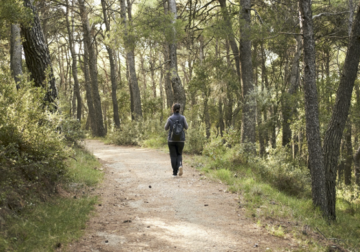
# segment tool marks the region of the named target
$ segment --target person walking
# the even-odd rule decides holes
[[[181,107],[179,103],[175,103],[172,107],[173,114],[169,117],[165,125],[165,131],[169,130],[168,139],[168,145],[170,153],[171,163],[173,171],[173,177],[177,177],[177,175],[181,176],[183,175],[182,152],[184,147],[185,137],[185,133],[184,129],[188,129],[188,125],[185,117],[179,113]]]

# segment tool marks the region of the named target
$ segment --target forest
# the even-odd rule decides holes
[[[232,169],[240,164],[250,165],[275,187],[295,197],[309,198],[325,219],[332,222],[337,220],[338,202],[346,201],[358,210],[360,199],[360,90],[358,76],[358,68],[360,57],[360,4],[352,0],[336,0],[322,1],[298,0],[103,0],[0,0],[0,174],[0,206],[17,209],[22,207],[18,197],[26,193],[27,180],[35,190],[55,191],[57,182],[68,176],[65,160],[74,155],[74,146],[82,138],[94,138],[118,145],[137,145],[156,148],[167,144],[164,126],[174,103],[179,103],[189,124],[185,153],[206,156],[214,163],[212,169]]]

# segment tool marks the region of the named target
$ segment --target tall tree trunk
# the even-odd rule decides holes
[[[356,181],[356,183],[359,187],[360,185],[360,149],[359,147],[354,156],[355,175]]]
[[[353,0],[348,0],[349,10],[348,29],[348,33],[349,37],[350,37],[353,21],[354,9],[354,5]]]
[[[169,45],[170,73],[170,78],[174,96],[173,102],[175,103],[179,103],[181,106],[181,110],[183,111],[185,110],[186,100],[185,91],[183,86],[182,85],[181,80],[178,74],[177,59],[177,40],[176,35],[177,37],[175,26],[172,27],[172,40]],[[169,6],[169,11],[173,14],[171,22],[174,26],[175,24],[177,17],[177,13],[176,4],[175,0],[168,0]]]
[[[152,85],[153,94],[153,98],[155,98],[157,97],[156,92],[156,87],[155,76],[155,72],[154,65],[155,67],[156,57],[155,59],[152,53],[153,51],[151,45],[150,47],[149,57],[150,56],[149,62],[150,66],[150,70]]]
[[[55,84],[55,80],[51,63],[50,55],[48,47],[46,43],[40,23],[40,19],[34,6],[32,5],[30,0],[23,0],[25,7],[31,9],[33,16],[33,22],[31,27],[28,26],[28,24],[21,24],[21,33],[24,38],[23,45],[24,50],[25,54],[26,62],[27,67],[31,73],[31,77],[34,81],[36,87],[42,87],[47,91],[45,96],[44,101],[52,105],[50,108],[51,111],[57,110],[57,105],[55,104],[55,100],[58,96],[58,92]]]
[[[17,24],[12,24],[11,27],[11,44],[10,53],[11,59],[10,59],[12,74],[15,80],[16,84],[16,88],[19,89],[20,87],[20,76],[23,74],[22,69],[22,53],[21,34],[20,26]]]
[[[88,58],[88,51],[86,45],[84,45],[83,69],[85,80],[84,84],[86,93],[86,99],[88,107],[88,119],[90,127],[92,131],[92,134],[96,136],[97,134],[97,126],[96,121],[94,104],[92,96],[93,96],[92,91],[90,75],[89,71]]]
[[[94,43],[95,38],[91,35],[91,31],[88,19],[88,15],[87,11],[85,7],[84,0],[79,0],[80,13],[82,22],[84,36],[85,46],[87,49],[88,55],[88,59],[85,58],[84,60],[88,60],[91,81],[92,91],[92,95],[95,113],[95,120],[97,132],[96,136],[102,137],[106,135],[106,132],[104,127],[102,111],[101,102],[98,86],[98,81],[97,60],[95,52]]]
[[[255,126],[256,120],[255,116],[256,112],[256,106],[253,94],[251,93],[254,91],[253,76],[252,62],[251,51],[250,24],[251,18],[251,0],[240,0],[241,9],[240,12],[240,22],[241,20],[240,31],[241,34],[240,39],[240,61],[241,65],[242,93],[243,106],[242,111],[241,135],[241,139],[242,143],[255,143]]]
[[[263,40],[262,39],[260,43],[261,53],[261,72],[262,88],[264,87],[268,88],[269,87],[269,83],[268,78],[267,71],[265,63],[266,61],[266,57],[263,42]],[[268,135],[269,130],[265,130],[264,132],[265,148],[268,144],[269,140],[269,133]],[[267,123],[267,115],[268,111],[267,111],[264,109],[263,108],[264,122]],[[272,148],[275,148],[276,146],[276,140],[274,136],[274,143],[273,141],[272,144]],[[273,121],[271,116],[270,126],[274,125],[273,124]],[[272,105],[270,105],[270,109],[269,111],[271,114],[272,109]],[[275,135],[275,129],[274,131],[274,135]],[[273,128],[271,127],[270,127],[271,129]]]
[[[283,104],[282,109],[283,119],[282,124],[283,134],[282,145],[285,146],[291,143],[291,139],[292,133],[290,127],[292,116],[296,110],[296,105],[294,99],[294,95],[297,91],[299,82],[299,63],[302,50],[302,44],[300,34],[296,38],[297,44],[296,51],[294,57],[292,61],[291,73],[287,75],[286,81],[289,86],[287,93],[283,96]]]
[[[120,0],[121,13],[121,17],[124,28],[124,36],[126,53],[126,57],[128,65],[129,76],[130,84],[130,88],[133,104],[133,109],[132,118],[136,120],[140,119],[142,117],[141,98],[136,74],[135,63],[134,47],[131,36],[128,31],[131,27],[132,16],[131,15],[131,5],[130,1],[127,1],[128,7],[127,5],[127,10],[128,20],[126,14],[126,9],[125,0]]]
[[[349,118],[346,125],[346,129],[344,134],[345,146],[346,152],[344,170],[345,185],[350,185],[351,183],[351,172],[353,157],[352,141],[351,140],[352,132],[352,128],[350,119]]]
[[[301,25],[303,30],[304,62],[304,80],[305,102],[306,125],[306,129],[309,157],[309,165],[311,170],[312,184],[312,198],[315,206],[319,206],[326,217],[328,215],[327,196],[325,189],[325,172],[323,159],[321,158],[323,154],[321,144],[319,124],[319,113],[317,95],[315,65],[315,43],[314,38],[311,5],[311,0],[300,0],[299,5],[301,16]]]
[[[110,67],[111,81],[111,88],[112,92],[111,94],[112,98],[113,110],[113,117],[116,129],[120,127],[120,123],[118,105],[116,91],[117,91],[117,87],[116,64],[114,58],[115,54],[113,49],[109,46],[107,44],[106,48],[109,56]],[[108,17],[107,12],[106,2],[105,0],[101,0],[102,7],[103,11],[104,21],[106,28],[107,35],[109,36],[110,28],[110,21]]]
[[[77,60],[76,53],[74,47],[74,40],[73,36],[74,30],[74,19],[72,16],[72,26],[70,29],[69,14],[69,4],[68,0],[66,0],[67,7],[66,10],[66,25],[68,34],[70,51],[72,60],[72,74],[74,81],[74,95],[76,96],[77,104],[77,114],[76,118],[80,121],[81,121],[82,103],[82,101],[80,91],[80,87],[78,79],[77,70]],[[72,3],[73,5],[73,0]]]
[[[165,68],[164,81],[165,85],[166,100],[167,104],[167,108],[171,108],[172,104],[173,104],[174,96],[171,84],[170,75],[170,68],[169,51],[169,47],[167,43],[165,43],[164,54]]]
[[[130,106],[131,116],[132,120],[135,120],[134,105],[134,101],[132,89],[130,74],[129,67],[129,63],[127,57],[126,60],[126,75],[128,83],[130,96]]]
[[[219,4],[220,4],[221,8],[222,15],[226,25],[226,28],[229,29],[226,34],[227,34],[227,39],[229,43],[231,48],[234,55],[236,70],[239,80],[240,78],[240,54],[239,49],[237,45],[232,27],[232,23],[226,6],[226,0],[218,0]]]
[[[354,86],[354,82],[357,76],[358,66],[360,58],[360,18],[359,3],[358,11],[354,20],[349,43],[342,74],[341,74],[339,87],[337,91],[335,104],[333,110],[332,116],[329,123],[324,139],[324,163],[326,171],[326,186],[328,201],[329,217],[332,219],[336,219],[335,205],[336,205],[336,190],[335,186],[336,180],[336,169],[340,148],[340,144],[342,136],[348,116],[353,88]]]
[[[164,42],[164,47],[163,51],[164,57],[164,66],[165,70],[164,79],[165,80],[164,83],[166,96],[167,108],[171,108],[173,104],[174,96],[171,84],[170,75],[170,65],[171,67],[169,52],[169,44],[166,42]],[[168,15],[169,8],[168,5],[168,0],[163,0],[163,4],[164,12],[165,15]],[[165,31],[164,34],[165,36]]]
[[[223,116],[224,118],[223,111],[223,103],[221,98],[220,96],[218,103],[218,113],[219,117],[218,118],[219,122],[218,123],[220,131],[220,136],[223,137],[224,125],[224,121]]]
[[[206,131],[206,137],[209,138],[210,136],[210,118],[208,105],[208,101],[209,97],[206,90],[206,92],[203,93],[203,102],[204,102],[203,106],[204,112],[203,110],[204,115],[204,119]]]

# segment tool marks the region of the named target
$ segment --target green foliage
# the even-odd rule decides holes
[[[46,110],[43,104],[44,90],[37,88],[31,87],[31,83],[25,82],[21,83],[22,88],[17,92],[12,79],[9,74],[0,74],[3,81],[0,85],[0,171],[4,176],[0,176],[0,185],[1,191],[5,193],[0,200],[0,206],[7,205],[11,208],[18,208],[21,197],[15,202],[11,203],[5,194],[18,192],[20,195],[35,188],[41,189],[49,192],[54,191],[56,184],[59,180],[66,172],[66,168],[63,161],[72,155],[72,149],[66,146],[63,140],[64,135],[59,133],[60,117],[58,114],[53,114]]]
[[[154,119],[147,119],[149,120],[130,121],[122,124],[120,130],[116,130],[108,134],[107,139],[112,143],[119,145],[138,145],[149,144],[153,146],[159,146],[159,144],[154,143],[157,142],[166,144],[167,140],[167,135],[164,129],[165,123],[160,122],[160,120]]]
[[[61,120],[59,124],[60,130],[61,128],[61,133],[64,134],[65,139],[71,142],[76,143],[81,140],[85,139],[86,136],[84,131],[83,131],[81,127],[81,123],[76,119],[70,118],[66,118],[68,119]]]
[[[23,1],[21,0],[1,0],[0,9],[0,30],[5,24],[20,23],[29,24],[31,20],[32,14],[31,10],[23,6]]]
[[[165,122],[160,122],[160,120],[154,119],[147,119],[149,120],[131,121],[122,124],[120,130],[116,130],[108,134],[107,141],[118,145],[140,145],[146,147],[161,148],[167,145],[168,131],[165,131],[164,128]],[[186,141],[184,151],[185,153],[196,154],[200,154],[206,141],[205,130],[203,124],[197,125],[190,122],[189,125],[189,129],[185,131],[186,137]]]
[[[184,150],[185,153],[194,154],[201,154],[203,150],[205,144],[207,140],[206,141],[205,131],[205,127],[203,123],[197,124],[196,124],[192,122],[189,123],[189,127],[186,131],[186,140]]]

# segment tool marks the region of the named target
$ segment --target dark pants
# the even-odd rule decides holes
[[[170,153],[171,163],[173,170],[173,175],[177,175],[179,166],[182,166],[182,153],[184,146],[184,142],[168,142],[168,145]]]

